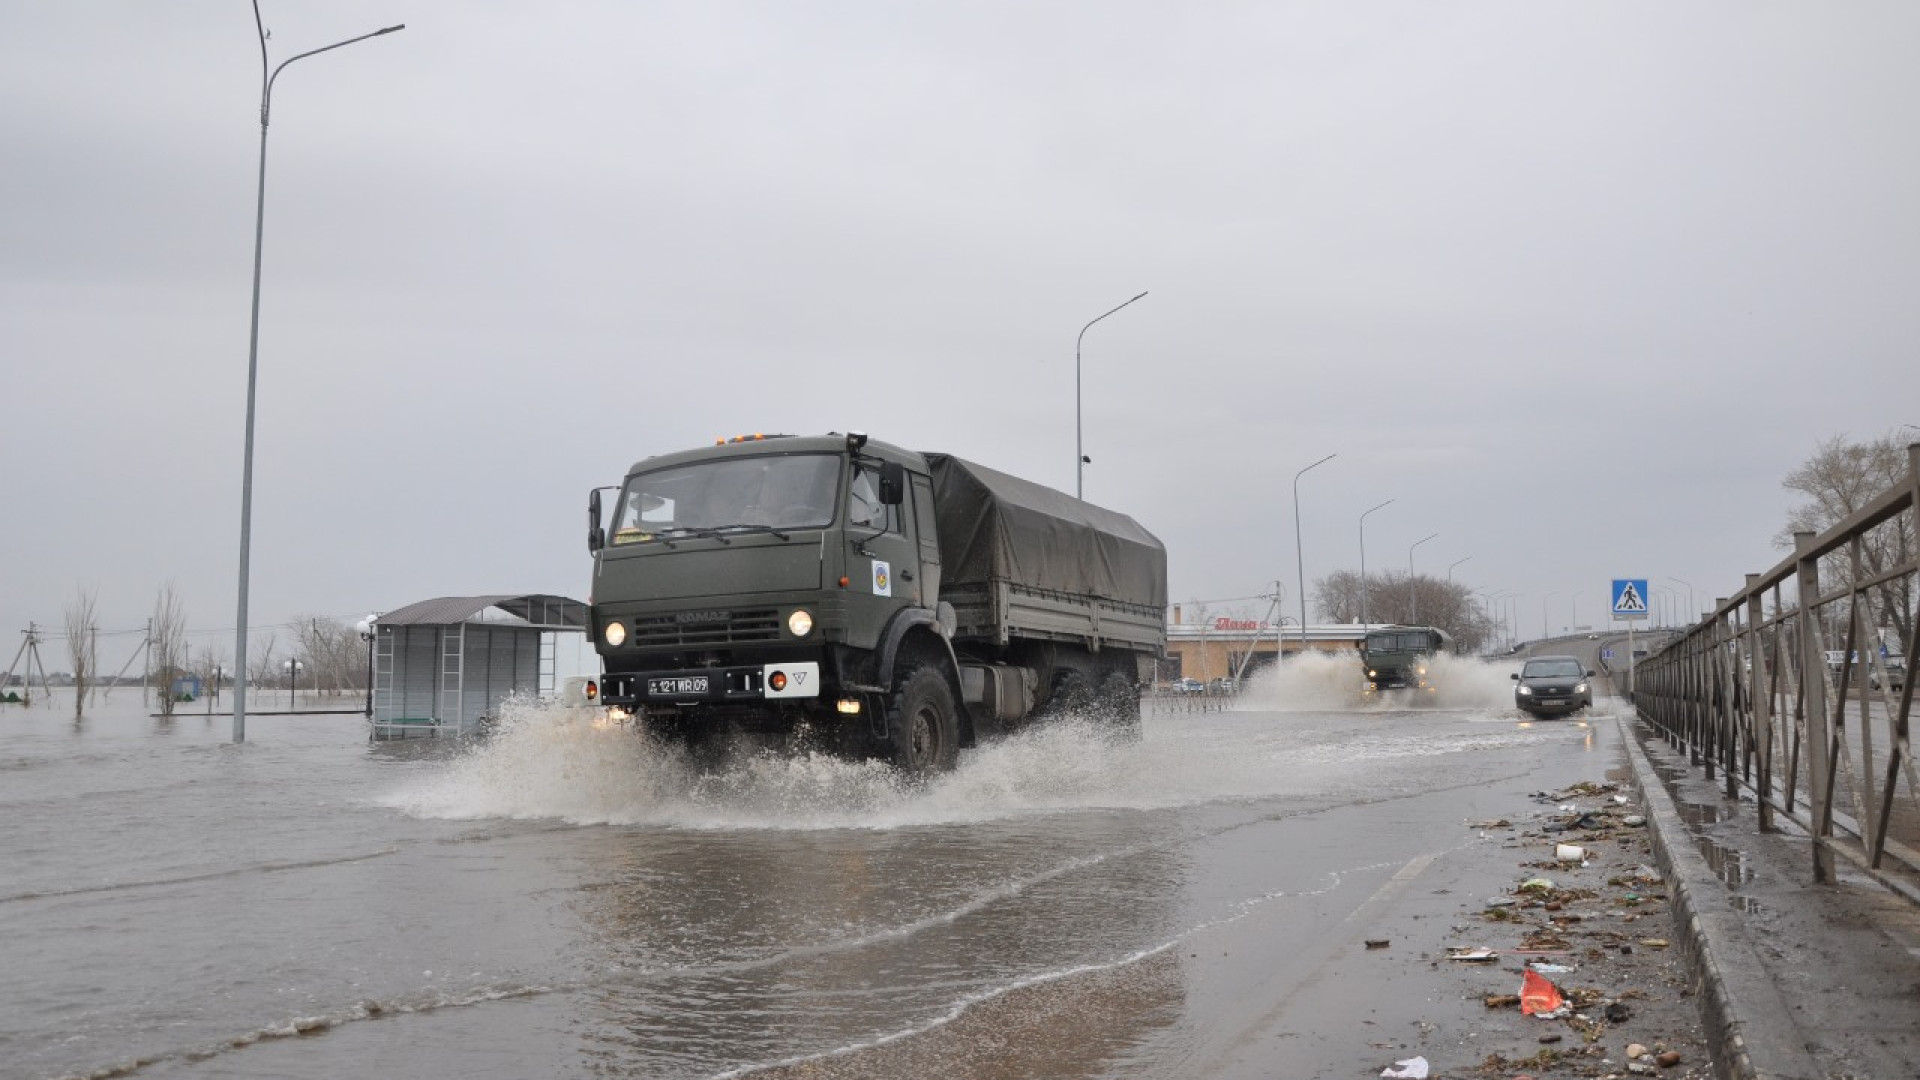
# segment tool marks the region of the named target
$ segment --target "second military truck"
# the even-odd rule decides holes
[[[853,433],[812,437],[752,436],[642,460],[631,467],[606,519],[600,489],[590,494],[588,545],[594,556],[590,625],[603,666],[601,701],[669,738],[700,744],[732,730],[815,734],[838,752],[883,756],[911,774],[951,769],[959,749],[1037,716],[1064,712],[1096,716],[1121,731],[1138,729],[1140,684],[1165,649],[1166,568],[1165,547],[1133,518],[945,453],[916,453]]]
[[[1452,638],[1443,631],[1432,627],[1397,626],[1368,631],[1361,646],[1361,663],[1366,675],[1366,691],[1371,692],[1393,688],[1436,689],[1428,677],[1435,656],[1451,648]]]

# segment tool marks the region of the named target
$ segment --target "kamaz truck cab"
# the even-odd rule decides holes
[[[1371,692],[1395,688],[1436,689],[1429,679],[1433,657],[1451,647],[1451,637],[1435,627],[1392,627],[1368,632],[1362,644],[1361,659],[1366,676],[1366,691]]]

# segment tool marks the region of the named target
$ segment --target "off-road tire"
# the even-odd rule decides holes
[[[959,731],[957,710],[948,680],[937,666],[922,663],[909,667],[899,680],[889,705],[888,728],[890,736],[889,759],[896,768],[911,777],[924,777],[952,770],[957,762]]]
[[[1058,674],[1054,681],[1052,692],[1044,709],[1045,718],[1052,719],[1087,717],[1093,714],[1099,704],[1093,685],[1086,675],[1078,671],[1068,670]]]
[[[1102,724],[1116,737],[1135,740],[1140,736],[1142,723],[1140,698],[1138,688],[1134,681],[1122,672],[1115,671],[1107,674],[1101,684],[1097,707],[1097,714]]]

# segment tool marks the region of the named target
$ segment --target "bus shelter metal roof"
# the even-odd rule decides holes
[[[570,598],[546,594],[496,595],[443,597],[421,601],[381,615],[376,620],[378,624],[389,626],[420,625],[450,625],[473,621],[491,608],[497,608],[533,628],[555,631],[585,631],[588,621],[587,604]]]

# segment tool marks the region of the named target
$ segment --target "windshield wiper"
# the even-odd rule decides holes
[[[727,530],[734,531],[771,534],[784,541],[790,541],[791,537],[787,532],[778,527],[769,525],[757,525],[739,524],[721,527]]]

